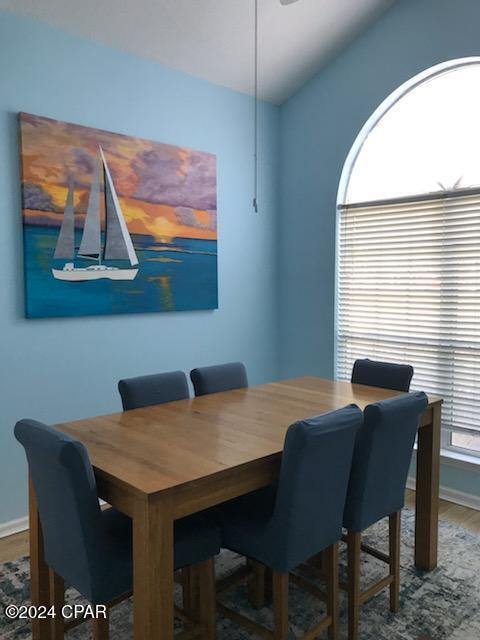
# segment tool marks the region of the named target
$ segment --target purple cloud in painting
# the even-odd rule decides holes
[[[188,207],[175,207],[175,215],[178,222],[180,224],[197,228],[200,229],[216,230],[216,211],[208,211],[209,217],[209,223],[207,224],[202,223],[197,217],[193,209]]]
[[[53,212],[58,210],[54,203],[51,195],[47,191],[43,189],[41,185],[29,183],[24,183],[22,191],[23,199],[23,208],[33,210]]]
[[[139,177],[139,181],[134,197],[151,203],[205,210],[210,209],[216,209],[216,198],[215,157],[207,154],[191,151],[187,154],[183,155],[173,148],[165,145],[162,149],[154,149],[143,151],[137,155],[133,164]]]
[[[95,166],[94,160],[90,154],[81,148],[76,147],[72,149],[72,155],[73,161],[78,171],[87,174],[92,174],[94,170]]]

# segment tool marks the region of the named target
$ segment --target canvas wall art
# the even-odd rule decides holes
[[[30,318],[213,309],[217,307],[217,249],[216,158],[212,154],[22,113],[20,117],[26,308],[26,315]]]

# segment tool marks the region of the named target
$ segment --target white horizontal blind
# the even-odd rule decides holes
[[[465,190],[407,199],[339,206],[337,333],[336,375],[341,379],[349,379],[354,360],[361,357],[411,364],[415,371],[412,388],[438,393],[444,398],[442,426],[454,430],[480,430],[480,190]]]

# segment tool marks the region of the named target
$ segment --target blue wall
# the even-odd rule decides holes
[[[284,105],[281,111],[281,183],[280,276],[281,289],[280,304],[281,374],[286,377],[308,372],[329,376],[333,375],[334,353],[335,219],[336,196],[342,168],[349,150],[362,126],[374,110],[393,90],[418,73],[438,63],[451,59],[480,54],[480,3],[476,0],[401,0],[368,30]],[[478,476],[450,468],[443,471],[442,481],[459,490],[480,493]]]
[[[244,360],[253,383],[277,378],[277,324],[276,257],[279,108],[264,104],[260,112],[261,137],[260,215],[252,212],[252,173],[253,99],[84,39],[77,38],[37,22],[0,12],[0,488],[0,523],[26,514],[26,471],[23,454],[11,435],[15,421],[27,415],[51,423],[120,410],[115,382],[121,377],[238,359]],[[211,312],[181,313],[27,321],[23,317],[22,231],[20,209],[17,115],[22,111],[211,152],[217,155],[219,242],[219,310]]]

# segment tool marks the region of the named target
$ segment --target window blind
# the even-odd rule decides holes
[[[337,335],[336,374],[339,379],[349,379],[354,360],[361,357],[411,364],[415,370],[412,387],[441,395],[444,399],[442,422],[445,428],[462,431],[480,431],[480,189],[458,191],[386,201],[339,206],[338,229],[337,313]]]

